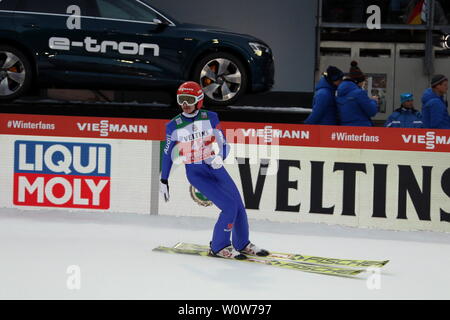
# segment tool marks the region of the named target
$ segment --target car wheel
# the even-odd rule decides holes
[[[238,58],[233,55],[226,53],[215,53],[207,56],[200,60],[195,69],[194,74],[194,80],[200,84],[205,94],[205,104],[212,106],[216,105],[219,106],[229,105],[233,103],[246,91],[247,85],[247,73],[245,68]]]
[[[0,46],[0,100],[3,101],[13,100],[23,95],[29,88],[31,84],[32,74],[32,70],[31,65],[27,57],[19,50],[10,46]]]

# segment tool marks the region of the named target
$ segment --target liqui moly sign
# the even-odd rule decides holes
[[[111,146],[107,144],[77,143],[70,143],[39,141],[16,141],[14,147],[14,204],[20,206],[32,206],[101,209],[108,209],[110,205],[111,161]]]

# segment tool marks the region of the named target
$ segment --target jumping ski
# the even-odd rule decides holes
[[[298,254],[278,252],[271,252],[267,258],[279,259],[286,260],[294,262],[301,262],[305,263],[331,266],[348,267],[362,268],[373,267],[377,267],[379,268],[384,266],[390,261],[388,260],[379,261],[373,260],[341,259]],[[210,247],[203,245],[193,244],[180,242],[174,246],[174,248],[181,249],[193,249],[197,250],[208,251]]]
[[[256,263],[283,268],[296,270],[313,273],[336,276],[347,277],[354,277],[365,271],[364,269],[350,269],[338,267],[334,267],[323,265],[318,265],[301,262],[266,257],[248,256],[246,260],[226,259],[235,261]],[[201,248],[193,249],[160,246],[152,250],[154,251],[178,254],[182,254],[195,255],[213,258],[208,251]]]

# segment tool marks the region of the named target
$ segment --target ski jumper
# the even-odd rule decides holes
[[[161,179],[168,180],[173,162],[177,158],[182,160],[185,165],[187,178],[190,183],[221,210],[218,220],[215,225],[211,245],[212,251],[216,253],[232,244],[235,249],[239,251],[245,248],[249,243],[249,227],[245,207],[238,189],[230,176],[223,166],[218,169],[213,169],[210,164],[213,159],[217,156],[213,150],[213,141],[217,142],[219,149],[218,155],[225,159],[227,155],[228,147],[220,125],[217,113],[201,109],[195,117],[189,118],[181,114],[172,119],[166,126],[166,143],[163,153],[162,170]]]

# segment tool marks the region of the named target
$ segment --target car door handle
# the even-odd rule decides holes
[[[103,32],[107,35],[117,35],[118,33],[118,31],[116,30],[107,29],[103,29]]]
[[[30,24],[24,24],[23,27],[27,28],[40,29],[40,26],[36,24],[32,23],[28,23]]]

